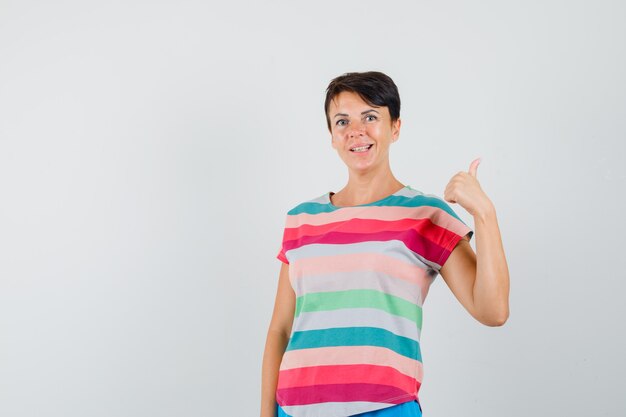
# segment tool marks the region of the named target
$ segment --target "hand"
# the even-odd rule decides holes
[[[477,172],[477,168],[481,161],[479,157],[470,164],[469,172],[461,171],[451,178],[444,192],[444,200],[451,203],[457,203],[462,206],[465,210],[473,216],[480,215],[493,208],[492,203],[482,189],[476,177]]]

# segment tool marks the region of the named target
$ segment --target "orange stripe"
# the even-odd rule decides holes
[[[323,365],[332,365],[365,364],[387,366],[393,367],[403,374],[416,378],[418,381],[422,381],[423,375],[423,368],[422,363],[399,354],[389,349],[376,346],[338,346],[285,351],[280,366],[280,370]]]

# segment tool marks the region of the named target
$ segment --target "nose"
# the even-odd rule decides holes
[[[350,124],[349,137],[354,137],[363,136],[364,134],[364,125],[359,122],[355,122]]]

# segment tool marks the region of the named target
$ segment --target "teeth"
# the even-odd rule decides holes
[[[367,145],[365,146],[353,148],[351,149],[352,151],[359,152],[367,150],[372,145]]]

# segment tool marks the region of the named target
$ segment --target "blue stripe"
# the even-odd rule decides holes
[[[315,330],[299,331],[293,333],[289,341],[286,351],[302,349],[335,346],[377,346],[390,349],[399,354],[415,360],[422,361],[419,342],[409,338],[397,335],[387,330],[373,327],[344,327],[336,328]]]
[[[416,399],[401,404],[397,404],[390,407],[358,414],[353,417],[422,417],[422,413],[421,406]],[[293,417],[289,415],[276,402],[276,417]]]
[[[306,202],[300,204],[288,211],[287,215],[295,215],[304,213],[308,214],[312,214],[329,213],[335,210],[327,204],[318,203],[312,202]]]
[[[429,206],[439,208],[465,224],[460,218],[444,200],[437,197],[422,195],[417,195],[413,197],[400,196],[396,195],[392,195],[388,197],[372,203],[360,205],[356,207],[377,206],[387,206],[416,207]],[[288,211],[287,215],[310,214],[316,214],[333,212],[338,209],[332,207],[328,204],[313,202],[306,202],[300,204]]]

